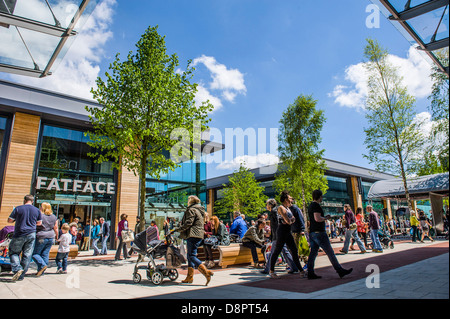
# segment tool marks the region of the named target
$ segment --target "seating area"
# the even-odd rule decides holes
[[[78,256],[78,245],[70,245],[69,259],[70,258],[72,259],[75,258]],[[49,256],[49,259],[52,260],[56,258],[56,256],[58,249],[59,246],[57,245],[53,245],[51,248]]]
[[[212,249],[213,257],[216,263],[218,259],[218,266],[224,269],[232,265],[249,264],[253,262],[251,252],[251,250],[239,243],[233,243],[228,246],[218,246],[217,249]],[[202,245],[198,250],[198,258],[203,261],[205,260],[205,255],[204,250]],[[259,261],[261,262],[265,260],[263,255],[260,249],[257,249]]]

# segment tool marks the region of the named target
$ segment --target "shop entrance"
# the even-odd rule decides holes
[[[111,202],[105,202],[71,201],[59,200],[37,200],[37,204],[44,202],[51,204],[53,212],[61,222],[60,224],[73,222],[76,216],[80,219],[79,224],[79,230],[85,230],[87,225],[89,225],[89,230],[92,229],[92,225],[95,219],[97,221],[102,217],[104,218],[106,223],[111,224]],[[84,236],[89,238],[88,245],[88,251],[91,247],[91,232],[84,234]],[[80,244],[81,247],[82,242]]]

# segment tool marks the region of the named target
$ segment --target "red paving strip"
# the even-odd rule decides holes
[[[344,263],[342,265],[345,269],[353,268],[353,272],[342,279],[338,276],[332,266],[316,269],[316,274],[322,276],[322,279],[313,280],[309,280],[298,275],[285,275],[278,279],[269,279],[241,284],[245,286],[280,290],[292,292],[305,293],[309,293],[329,288],[353,281],[365,278],[370,274],[365,271],[368,264],[374,264],[379,267],[380,273],[407,265],[449,252],[449,242],[445,242],[435,244],[425,247],[415,248],[385,255],[379,254],[373,257],[367,258],[361,260]]]

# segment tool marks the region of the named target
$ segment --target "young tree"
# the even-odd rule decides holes
[[[149,27],[136,44],[137,49],[135,53],[130,51],[125,61],[120,61],[118,53],[109,68],[112,73],[106,72],[106,81],[99,77],[95,80],[98,88],[90,90],[102,108],[86,107],[94,128],[89,134],[91,141],[90,145],[99,151],[92,155],[99,162],[112,159],[114,167],[120,170],[124,167],[133,172],[140,179],[140,230],[144,230],[145,222],[146,175],[157,178],[162,174],[174,169],[180,165],[167,154],[180,142],[180,136],[187,148],[177,150],[175,154],[189,154],[185,160],[193,158],[195,150],[190,145],[194,138],[194,144],[200,144],[200,136],[195,136],[194,123],[197,123],[199,132],[203,131],[209,121],[208,114],[214,107],[209,103],[204,103],[200,106],[195,105],[194,98],[198,85],[191,82],[194,70],[189,61],[184,72],[177,70],[179,63],[177,55],[173,54],[169,56],[166,52],[165,37],[159,35],[156,27]],[[178,133],[172,133],[176,129]]]
[[[283,113],[280,120],[279,141],[279,157],[283,167],[281,174],[278,175],[274,184],[275,189],[279,192],[287,188],[296,200],[305,213],[307,204],[312,200],[312,192],[316,189],[320,189],[325,193],[328,188],[327,180],[324,175],[326,167],[323,157],[324,150],[319,149],[319,145],[321,141],[320,133],[323,127],[325,120],[324,111],[316,109],[317,100],[314,100],[311,95],[308,96],[300,95]]]
[[[217,213],[223,216],[231,212],[238,211],[252,218],[254,218],[265,209],[265,202],[267,198],[264,194],[264,187],[260,186],[260,184],[255,178],[253,173],[241,163],[239,169],[235,171],[229,179],[228,185],[223,184],[223,197],[217,203]]]
[[[367,60],[365,67],[368,74],[367,84],[368,88],[368,95],[365,105],[366,112],[365,114],[369,127],[364,129],[366,137],[365,144],[369,153],[362,155],[374,164],[377,170],[394,173],[402,178],[408,205],[412,208],[407,183],[407,177],[413,165],[414,153],[422,147],[424,140],[420,130],[421,122],[415,119],[416,113],[414,109],[415,98],[409,95],[396,68],[388,60],[388,52],[379,46],[376,40],[367,39],[367,44],[364,50],[364,55]]]
[[[449,172],[449,78],[446,74],[439,71],[437,67],[433,67],[431,78],[433,82],[432,91],[431,95],[429,97],[430,103],[431,101],[430,109],[432,113],[432,119],[435,123],[432,129],[432,136],[433,140],[427,155],[426,160],[431,156],[435,158],[431,159],[437,164],[434,170],[427,172],[430,173],[434,173]],[[436,55],[443,65],[443,66],[449,67],[449,49],[447,48],[436,52]],[[421,168],[426,169],[426,167]]]

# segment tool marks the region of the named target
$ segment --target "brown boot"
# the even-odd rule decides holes
[[[185,283],[191,283],[193,282],[194,268],[190,267],[188,267],[188,273],[186,278],[182,281],[180,282]]]
[[[214,273],[206,268],[204,264],[200,264],[202,265],[199,265],[198,270],[205,276],[206,280],[207,280],[205,285],[207,286],[211,279],[211,278],[214,274]]]

